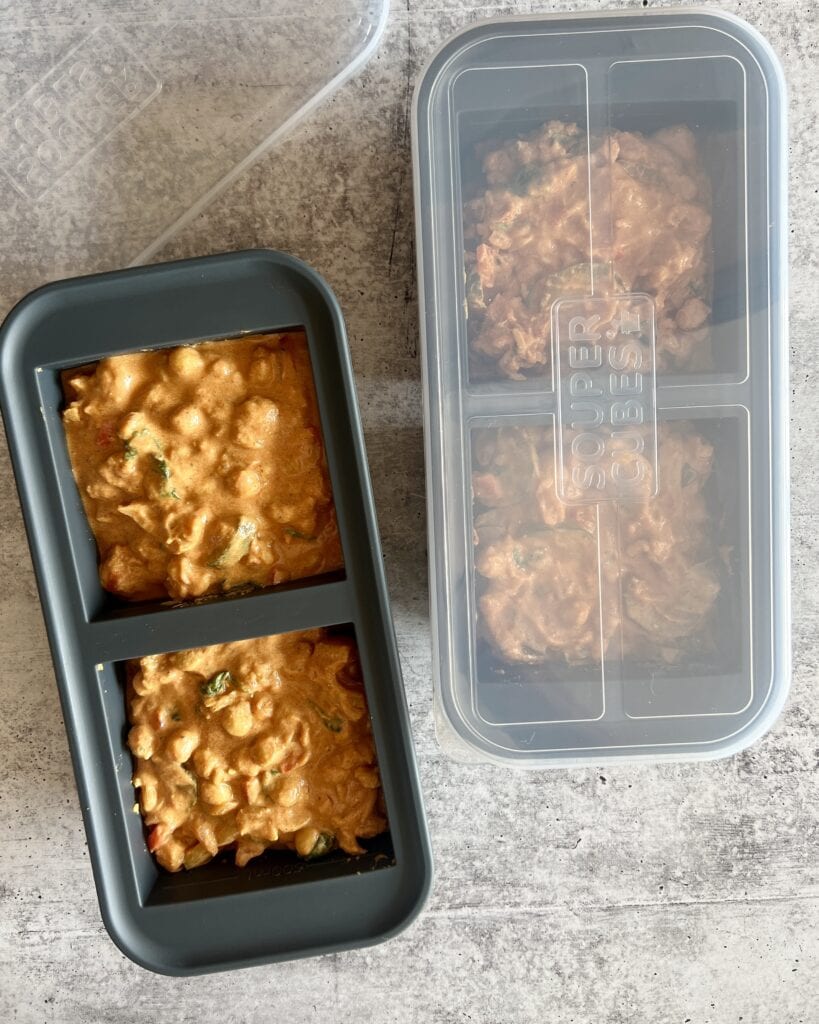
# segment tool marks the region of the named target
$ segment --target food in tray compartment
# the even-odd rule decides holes
[[[620,130],[590,141],[579,125],[553,121],[532,133],[499,146],[479,145],[484,186],[464,204],[466,295],[469,341],[474,374],[520,379],[551,366],[551,306],[559,298],[605,292],[645,292],[654,300],[656,315],[657,370],[702,369],[709,365],[709,300],[712,272],[710,232],[710,183],[702,168],[694,135],[686,126],[669,127],[649,136]]]
[[[474,538],[479,632],[499,657],[508,662],[536,664],[563,658],[568,663],[598,661],[608,653],[634,659],[674,663],[684,652],[700,649],[708,642],[708,626],[720,589],[720,552],[710,543],[714,532],[704,490],[713,470],[713,446],[688,425],[665,423],[659,429],[659,492],[654,498],[615,504],[568,506],[556,495],[553,431],[548,427],[505,427],[477,431],[473,445]]]
[[[306,340],[301,331],[117,355],[64,375],[67,404],[63,417],[72,467],[99,552],[102,587],[126,599],[190,598],[247,584],[266,586],[338,569],[343,561]]]
[[[139,807],[149,831],[148,844],[161,866],[171,871],[203,865],[224,847],[234,847],[238,867],[270,848],[286,848],[309,860],[339,847],[350,855],[363,852],[358,840],[375,836],[387,828],[374,744],[356,648],[352,639],[312,630],[146,657],[129,663],[128,713],[131,726],[127,742],[135,759],[134,783],[139,795]]]

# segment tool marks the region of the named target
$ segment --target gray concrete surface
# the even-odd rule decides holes
[[[408,695],[437,862],[437,882],[427,912],[404,936],[372,950],[200,979],[175,980],[149,975],[126,960],[109,941],[100,921],[35,585],[5,448],[0,459],[0,752],[0,1020],[18,1022],[208,1024],[319,1020],[332,1024],[527,1024],[815,1024],[819,1019],[819,642],[819,492],[815,300],[817,273],[817,5],[809,0],[722,5],[748,18],[772,40],[784,63],[791,93],[791,297],[794,625],[795,676],[787,711],[769,736],[736,759],[704,765],[612,768],[521,774],[452,764],[436,748],[432,724],[425,551],[422,446],[408,116],[413,76],[435,44],[473,15],[536,9],[528,3],[484,6],[470,14],[460,0],[396,0],[386,38],[376,59],[280,147],[259,162],[179,237],[163,258],[265,244],[289,250],[318,267],[335,289],[346,312]]]

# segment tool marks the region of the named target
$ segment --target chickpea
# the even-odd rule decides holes
[[[234,438],[239,445],[248,448],[262,448],[276,428],[279,416],[279,409],[276,403],[268,399],[260,397],[253,397],[242,403],[238,408],[235,415],[233,428]]]
[[[121,492],[118,486],[101,482],[97,482],[86,485],[85,492],[89,497],[103,501],[116,499]],[[106,589],[113,589],[110,586]]]
[[[105,559],[101,562],[99,567],[100,579],[104,587],[114,593],[135,592],[137,587],[141,586],[148,575],[148,568],[145,561],[124,545],[114,544],[109,550]],[[91,486],[85,490],[89,495],[93,497]]]
[[[261,786],[258,777],[253,777],[246,780],[244,784],[245,797],[250,805],[264,801],[260,801],[261,793]]]
[[[179,870],[185,859],[185,848],[183,844],[177,840],[171,839],[162,846],[161,851],[157,851],[157,859],[161,865],[171,872]]]
[[[112,405],[124,405],[134,388],[136,381],[130,360],[122,360],[106,359],[100,364],[99,379],[100,388],[107,396]]]
[[[221,804],[212,806],[210,809],[211,814],[218,817],[229,814],[229,812],[235,810],[239,803],[234,799]]]
[[[197,773],[200,778],[210,778],[218,768],[221,763],[221,759],[213,749],[205,747],[198,747],[193,754],[193,763]]]
[[[253,749],[253,755],[254,759],[261,767],[266,768],[274,767],[282,761],[286,753],[286,749],[275,736],[268,735],[257,741]]]
[[[166,543],[169,550],[180,553],[190,550],[201,543],[206,528],[210,520],[210,515],[207,509],[199,509],[192,512],[174,516],[172,528],[168,531],[172,534]]]
[[[692,330],[700,327],[706,320],[710,312],[709,307],[700,299],[696,297],[692,297],[686,301],[676,315],[676,322],[679,327],[684,330]]]
[[[172,425],[179,434],[186,436],[194,436],[202,433],[207,425],[207,420],[201,409],[194,405],[184,405],[177,410],[171,420]]]
[[[276,802],[283,807],[293,807],[306,796],[307,787],[306,782],[298,776],[291,775],[284,778],[281,783],[276,794]]]
[[[172,350],[169,355],[169,366],[173,373],[185,379],[191,379],[201,374],[203,365],[203,358],[195,348],[188,346],[184,346]]]
[[[251,840],[243,840],[237,844],[235,859],[236,867],[243,867],[253,858],[263,853],[266,847],[264,843]]]
[[[150,677],[146,680],[145,672],[139,671],[132,677],[132,684],[134,692],[140,696],[144,696],[149,693],[152,688],[150,684]]]
[[[212,855],[203,844],[200,843],[184,854],[184,865],[186,869],[194,868],[202,865],[210,860]]]
[[[242,808],[237,814],[237,824],[243,834],[273,842],[278,839],[279,831],[276,825],[271,811],[265,808]]]
[[[250,705],[247,701],[242,700],[227,709],[224,716],[224,728],[231,735],[235,737],[242,737],[247,735],[253,727],[253,716]]]
[[[236,840],[238,833],[235,823],[232,819],[223,819],[216,823],[214,829],[217,841],[220,846],[228,845]]]
[[[319,838],[320,831],[310,825],[299,830],[295,835],[295,845],[296,851],[300,856],[305,857],[309,856],[314,849]]]
[[[134,755],[139,758],[148,759],[153,755],[155,747],[155,733],[149,726],[142,724],[131,727],[128,737],[128,745]]]
[[[274,702],[269,693],[262,693],[254,698],[253,705],[253,711],[255,716],[259,718],[268,718],[273,714],[274,706]]]
[[[296,832],[311,823],[311,814],[308,808],[297,804],[292,807],[280,808],[277,812],[277,821],[278,827],[281,832]]]
[[[183,763],[190,758],[199,743],[199,735],[196,730],[188,728],[178,730],[169,737],[165,749],[167,756],[178,763]]]
[[[196,826],[194,830],[196,836],[199,841],[207,850],[211,855],[215,855],[218,851],[218,845],[213,827],[209,822],[202,820]]]
[[[230,786],[226,783],[220,783],[204,782],[200,784],[199,791],[200,797],[204,802],[213,806],[217,806],[230,801],[233,799],[233,794]]]
[[[139,412],[130,412],[123,417],[118,426],[117,431],[118,436],[124,440],[132,438],[145,428],[146,424],[144,415]]]
[[[214,362],[210,368],[210,372],[218,378],[225,380],[233,375],[236,370],[236,364],[231,358],[221,357]]]
[[[183,810],[173,807],[167,806],[164,802],[158,815],[159,820],[167,827],[169,831],[173,831],[181,825],[186,818],[188,813],[187,809]]]
[[[262,490],[262,481],[260,473],[255,469],[248,467],[237,472],[233,482],[233,489],[239,495],[244,497],[255,496]]]
[[[259,385],[265,384],[273,378],[274,372],[274,358],[265,349],[257,349],[254,353],[254,357],[250,365],[249,372],[249,379],[252,384]]]
[[[148,813],[152,811],[156,808],[158,801],[158,791],[156,786],[152,785],[144,785],[141,790],[141,800],[143,812]]]
[[[261,770],[260,766],[249,752],[241,747],[233,753],[231,760],[238,772],[247,777],[253,777],[259,774]]]
[[[167,580],[169,592],[175,597],[187,597],[201,595],[208,587],[208,576],[202,572],[200,567],[190,559],[183,555],[177,555],[169,560],[167,568]]]

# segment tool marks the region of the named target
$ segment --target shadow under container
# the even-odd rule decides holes
[[[115,943],[138,964],[160,973],[183,975],[254,965],[369,945],[398,933],[418,915],[430,888],[432,865],[344,327],[337,301],[321,278],[300,261],[280,253],[258,249],[57,282],[32,293],[11,312],[0,334],[3,414],[52,651],[103,920]],[[306,334],[344,558],[343,571],[257,591],[184,603],[154,602],[128,606],[101,589],[97,571],[97,550],[71,470],[62,419],[61,371],[124,352],[298,329]],[[126,744],[125,662],[143,656],[306,629],[336,626],[356,637],[390,831],[364,843],[367,853],[353,858],[338,851],[318,861],[301,861],[288,851],[269,851],[239,870],[223,854],[202,868],[171,874],[159,869],[147,848],[142,818],[133,812],[132,760]]]
[[[740,19],[708,11],[676,10],[650,13],[500,19],[469,27],[442,45],[420,76],[414,100],[413,136],[425,417],[433,663],[439,741],[454,758],[526,767],[596,764],[605,761],[698,759],[728,755],[745,747],[770,727],[783,706],[790,679],[790,634],[787,405],[785,96],[781,70],[766,41]],[[554,470],[549,514],[577,519],[579,505],[593,510],[583,570],[590,579],[590,618],[599,625],[600,640],[580,657],[538,651],[505,658],[506,637],[487,637],[485,549],[480,534],[494,511],[483,506],[475,484],[481,449],[516,430],[521,438],[551,438]],[[617,432],[623,406],[610,387],[639,380],[638,439],[655,486],[642,500],[649,513],[670,480],[664,476],[662,438],[696,435],[714,460],[700,497],[710,516],[702,537],[714,554],[716,598],[693,651],[657,659],[631,640],[636,630],[628,620],[629,568],[623,554],[629,495],[617,491],[602,454]],[[646,141],[665,129],[695,141],[701,195],[708,196],[710,231],[700,253],[707,287],[709,358],[694,365],[658,363],[661,297],[647,285],[648,273],[623,288],[615,173],[634,175],[633,189],[661,187],[647,167],[615,166],[617,141],[629,132]],[[493,249],[498,268],[514,276],[516,247],[530,244],[511,220],[485,227],[493,207],[515,212],[570,163],[569,157],[519,187],[503,185],[505,168],[530,159],[539,130],[575,143],[575,197],[585,225],[583,289],[555,290],[546,316],[547,354],[538,369],[513,376],[476,353],[472,270]],[[523,632],[522,617],[559,612],[561,586],[521,551],[508,583],[539,597],[510,611],[506,628]],[[586,479],[604,481],[605,493],[567,489],[570,453],[585,460]],[[621,375],[608,338],[622,344],[637,339],[641,372]],[[594,421],[584,452],[577,449],[581,407]],[[651,237],[672,236],[661,202]],[[602,329],[590,339],[574,330],[592,322]],[[480,315],[491,321],[492,285]],[[555,230],[553,221],[539,227],[544,243]],[[665,186],[669,206],[679,199]],[[550,211],[561,212],[559,192]]]

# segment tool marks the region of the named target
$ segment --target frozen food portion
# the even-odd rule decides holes
[[[382,833],[387,826],[374,743],[356,647],[352,639],[312,630],[140,658],[129,665],[128,717],[131,727],[127,741],[135,760],[134,784],[139,796],[139,809],[149,830],[147,843],[161,866],[171,871],[203,865],[224,848],[233,848],[238,867],[270,848],[287,848],[310,860],[338,847],[351,855],[364,852],[358,840]]]
[[[710,183],[702,167],[694,134],[685,126],[668,127],[651,135],[619,130],[591,140],[580,126],[553,120],[536,131],[498,146],[485,143],[478,146],[484,184],[466,199],[464,214],[466,302],[472,375],[520,379],[547,371],[551,363],[551,305],[559,298],[611,292],[646,292],[656,304],[657,371],[706,369],[710,366],[709,327],[712,274]]]
[[[307,345],[302,331],[131,353],[105,358],[91,368],[66,372],[64,383],[68,402],[63,418],[72,468],[99,551],[101,584],[105,589],[131,602],[166,597],[185,599],[246,585],[266,586],[342,568],[343,560]]]
[[[505,427],[477,431],[473,443],[474,542],[479,636],[489,644],[498,657],[510,663],[535,664],[558,660],[573,664],[599,660],[609,654],[646,662],[674,663],[686,652],[707,648],[714,604],[720,592],[720,552],[713,543],[715,532],[704,491],[713,470],[713,447],[687,424],[665,423],[659,430],[659,491],[656,497],[632,502],[576,506],[564,505],[556,495],[553,432],[551,427]]]

